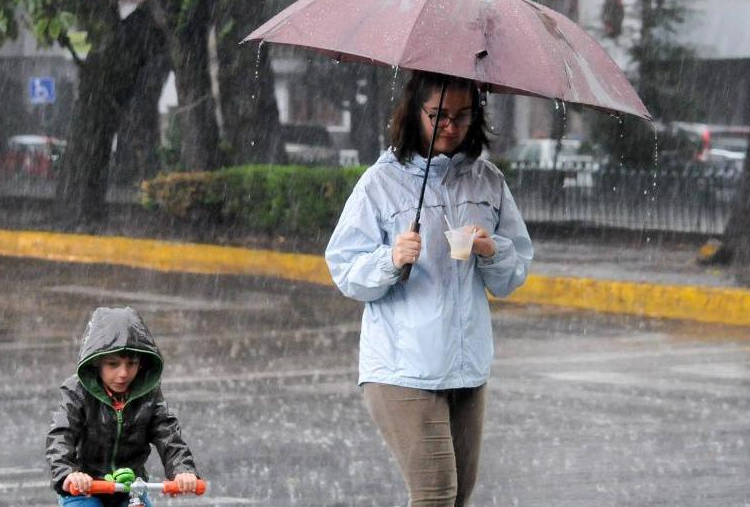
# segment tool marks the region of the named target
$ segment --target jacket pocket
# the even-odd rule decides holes
[[[456,209],[459,216],[461,224],[473,224],[481,226],[491,234],[496,230],[500,220],[501,196],[487,196],[489,197],[470,198],[459,201],[456,205]]]
[[[396,236],[410,230],[411,225],[416,217],[419,196],[417,195],[408,201],[402,200],[399,204],[389,211],[382,226],[386,234],[385,243],[389,245],[393,244]],[[436,209],[442,217],[443,209],[443,205],[433,201],[429,201],[425,195],[425,201],[422,208],[420,222],[423,223],[426,216],[430,215],[432,209]]]

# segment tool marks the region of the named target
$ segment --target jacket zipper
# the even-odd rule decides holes
[[[115,460],[117,453],[119,445],[119,441],[121,434],[123,418],[122,417],[122,410],[116,410],[115,408],[117,422],[116,435],[111,464],[111,468],[113,471],[116,470],[115,464]]]

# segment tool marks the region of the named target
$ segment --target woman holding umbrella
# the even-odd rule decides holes
[[[326,259],[335,283],[346,296],[365,302],[360,341],[359,374],[366,406],[396,460],[408,490],[410,506],[466,506],[475,482],[481,441],[486,391],[494,349],[487,290],[497,296],[507,296],[525,281],[533,254],[530,237],[501,172],[491,163],[478,157],[487,142],[486,125],[479,91],[473,81],[415,71],[393,115],[390,132],[392,145],[363,175],[348,200],[326,250]],[[452,259],[444,233],[447,221],[455,227],[467,227],[474,233],[473,253],[467,261]],[[413,232],[412,222],[418,217],[417,199],[427,169],[419,232]],[[403,272],[412,269],[407,283]]]

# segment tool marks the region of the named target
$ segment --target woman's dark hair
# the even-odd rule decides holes
[[[476,158],[481,154],[483,147],[488,146],[487,127],[483,106],[480,102],[480,95],[477,86],[470,80],[428,72],[414,71],[409,82],[407,83],[403,97],[395,109],[391,120],[390,131],[391,145],[399,161],[403,163],[420,151],[422,141],[420,117],[423,105],[435,91],[439,92],[445,79],[447,89],[470,90],[472,98],[472,108],[474,119],[463,141],[456,151],[463,152],[470,158]]]

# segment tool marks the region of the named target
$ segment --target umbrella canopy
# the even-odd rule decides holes
[[[466,78],[486,84],[490,91],[521,94],[555,99],[586,105],[612,113],[621,112],[651,120],[651,116],[621,70],[598,43],[570,19],[548,8],[528,0],[299,0],[256,29],[242,41],[263,41],[303,47],[318,51],[342,61],[363,61]]]

